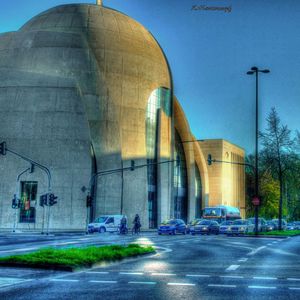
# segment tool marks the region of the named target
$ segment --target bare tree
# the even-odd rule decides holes
[[[267,118],[267,128],[265,132],[260,134],[261,142],[264,148],[261,152],[261,157],[264,162],[264,164],[267,168],[271,169],[273,174],[277,177],[280,186],[279,209],[279,230],[283,229],[282,228],[282,219],[283,197],[283,192],[285,176],[286,172],[293,167],[293,164],[298,157],[296,153],[296,147],[297,143],[296,138],[291,138],[291,132],[286,125],[282,125],[279,117],[274,107],[273,107]],[[297,133],[298,137],[296,137],[300,139],[299,133]]]

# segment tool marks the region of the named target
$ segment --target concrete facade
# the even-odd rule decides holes
[[[191,132],[183,111],[173,93],[171,72],[163,51],[150,32],[137,22],[122,13],[99,5],[72,4],[55,7],[38,15],[25,24],[19,31],[2,34],[0,38],[0,117],[3,121],[0,130],[0,140],[6,141],[8,147],[49,167],[52,174],[52,190],[58,197],[58,203],[51,208],[50,230],[84,230],[87,221],[101,214],[126,214],[130,224],[135,214],[139,213],[144,228],[152,227],[162,220],[174,216],[174,206],[186,207],[186,212],[182,209],[179,216],[187,220],[193,219],[210,200],[210,178],[204,155]],[[32,188],[30,206],[35,212],[34,222],[21,222],[17,212],[17,229],[41,230],[48,209],[38,206],[39,195],[48,192],[46,175],[37,168],[33,174],[25,173],[17,183],[17,177],[29,164],[9,153],[1,157],[0,172],[0,228],[12,228],[15,210],[11,209],[11,199],[15,193],[22,199],[22,184],[29,181],[27,189]],[[100,176],[94,185],[90,185],[91,176],[96,172],[129,167],[133,159],[136,165],[144,165],[150,161],[159,162],[174,160],[175,147],[183,147],[182,157],[186,167],[178,171],[180,177],[186,176],[186,186],[180,187],[174,184],[176,169],[175,163],[158,164],[153,172],[147,167]],[[86,208],[86,198],[88,191],[93,197],[92,208]],[[153,207],[155,216],[151,220],[149,210],[150,203]],[[150,184],[150,176],[155,177]]]
[[[204,156],[207,158],[208,154],[212,154],[212,159],[229,162],[230,163],[213,163],[207,167],[210,187],[209,202],[209,206],[224,205],[232,206],[240,208],[242,217],[245,217],[245,166],[242,165],[230,164],[231,162],[244,163],[245,153],[243,149],[223,139],[215,139],[211,140],[205,140],[199,144]]]

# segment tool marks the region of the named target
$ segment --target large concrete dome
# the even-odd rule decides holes
[[[73,4],[55,7],[40,14],[29,21],[17,32],[7,33],[0,36],[0,114],[1,120],[5,119],[6,124],[0,128],[0,136],[5,139],[10,147],[52,168],[53,188],[58,195],[60,200],[58,205],[51,208],[53,216],[50,222],[52,228],[60,228],[64,222],[64,228],[81,228],[85,221],[85,196],[79,188],[87,186],[92,172],[129,166],[131,158],[143,163],[147,160],[146,139],[146,113],[150,96],[159,88],[171,89],[171,77],[167,62],[161,48],[151,34],[140,24],[124,14],[102,6],[83,4]],[[147,227],[147,168],[142,168],[132,173],[116,174],[99,178],[97,193],[92,214],[122,212],[130,216],[142,210],[141,216]],[[15,181],[16,174],[27,166],[24,162],[6,156],[3,168],[11,171],[2,179],[5,198],[9,199],[15,192],[11,182]],[[163,131],[159,136],[159,154],[167,158],[171,158],[171,116],[162,112],[160,118]],[[23,180],[38,181],[38,193],[45,191],[47,186],[43,174],[37,171],[32,175],[24,175]],[[36,221],[35,226],[40,227],[42,210],[35,201]],[[12,217],[13,211],[1,219],[1,225],[8,224]],[[163,197],[170,198],[170,189],[166,187],[161,189],[165,193]],[[163,177],[170,180],[171,172],[165,165],[164,167],[168,175]]]

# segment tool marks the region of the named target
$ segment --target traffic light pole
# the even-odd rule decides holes
[[[31,167],[28,168],[23,171],[17,176],[16,185],[16,192],[15,196],[18,201],[19,189],[19,182],[22,175],[31,170]],[[14,220],[13,231],[14,233],[16,229],[17,217],[17,208],[15,208],[15,213]]]
[[[144,164],[140,165],[134,165],[134,163],[133,159],[131,162],[133,162],[133,165],[132,165],[129,167],[114,169],[102,171],[100,171],[92,175],[92,176],[89,183],[89,190],[90,190],[92,185],[95,181],[96,178],[100,176],[109,175],[125,171],[133,171],[133,170],[145,167],[152,165],[157,165],[174,162],[178,162],[178,158],[177,160],[169,160],[160,162]]]
[[[37,162],[32,159],[25,156],[16,152],[11,149],[7,148],[6,143],[7,142],[4,142],[0,143],[1,148],[1,152],[0,154],[5,155],[8,153],[14,154],[16,156],[30,163],[32,165],[31,166],[35,166],[37,167],[46,173],[48,181],[48,193],[50,193],[51,189],[51,173],[49,169],[45,166]],[[44,228],[45,210],[43,206],[43,216],[42,235],[44,232]],[[50,213],[50,212],[48,207],[48,218]],[[48,229],[50,229],[47,226],[47,235],[48,233]],[[48,225],[49,227],[49,217],[48,219]],[[18,176],[18,177],[22,175],[23,173]],[[32,170],[33,167],[31,167]]]
[[[233,162],[220,160],[212,159],[211,154],[208,154],[208,160],[207,158],[208,165],[211,165],[213,163],[224,163],[237,165],[241,165],[251,167],[255,172],[256,175],[258,173],[257,166],[257,165],[254,166],[250,164],[246,163]],[[257,216],[258,209],[258,205],[255,205],[255,232],[256,236],[258,233],[257,228],[258,230],[258,214]]]

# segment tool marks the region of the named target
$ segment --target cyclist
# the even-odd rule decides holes
[[[120,234],[124,234],[126,233],[127,225],[127,220],[124,214],[120,222]]]
[[[137,233],[135,234],[139,233],[141,225],[140,218],[138,214],[136,214],[133,222],[134,226],[133,229],[133,233]]]

